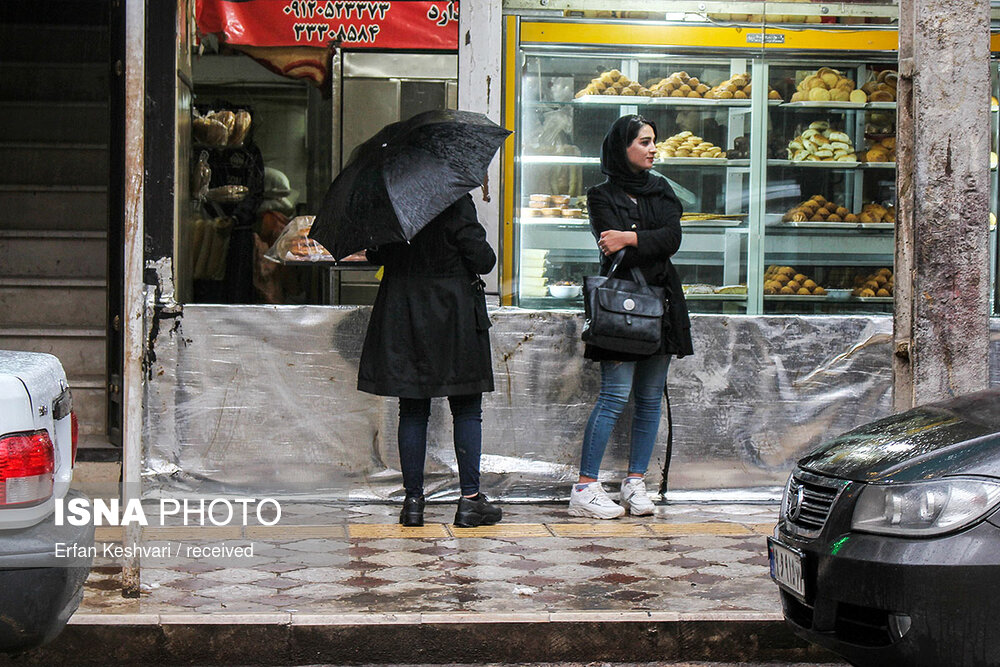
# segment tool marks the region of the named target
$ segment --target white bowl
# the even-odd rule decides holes
[[[549,291],[551,295],[556,298],[567,299],[579,297],[582,293],[582,285],[549,285]]]

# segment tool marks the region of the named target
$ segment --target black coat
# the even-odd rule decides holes
[[[679,276],[670,259],[680,247],[682,233],[680,224],[681,206],[675,197],[651,195],[658,199],[649,203],[651,209],[657,212],[652,221],[641,221],[638,206],[624,190],[608,181],[589,189],[587,195],[591,228],[596,240],[605,230],[636,231],[638,243],[637,247],[629,246],[616,276],[627,278],[631,267],[638,267],[649,284],[665,288],[670,307],[664,319],[663,343],[655,354],[672,354],[678,357],[693,354],[689,317]],[[594,360],[634,361],[652,356],[615,352],[587,345],[584,357]],[[608,275],[613,257],[601,255],[601,275]]]
[[[485,297],[479,286],[479,274],[490,272],[496,261],[496,256],[486,239],[485,230],[478,221],[471,195],[466,195],[429,223],[408,243],[389,244],[367,252],[370,262],[384,265],[384,273],[373,308],[360,360],[358,389],[372,394],[412,398],[424,398],[479,393],[494,389]]]

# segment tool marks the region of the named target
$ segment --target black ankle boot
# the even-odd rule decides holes
[[[454,525],[460,527],[475,527],[485,525],[492,525],[500,522],[502,515],[502,509],[490,502],[484,494],[480,493],[472,498],[461,497],[459,500]]]
[[[399,523],[408,527],[417,527],[425,525],[423,516],[425,503],[425,499],[423,495],[407,495],[404,500],[400,514]]]

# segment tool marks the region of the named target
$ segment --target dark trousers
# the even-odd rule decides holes
[[[482,428],[481,393],[448,397],[453,419],[455,449],[462,495],[470,496],[478,493],[479,487]],[[422,495],[428,424],[430,412],[431,399],[419,399],[399,398],[398,445],[405,491],[409,495]]]

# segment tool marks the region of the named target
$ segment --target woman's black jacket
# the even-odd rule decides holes
[[[479,275],[491,271],[497,258],[486,239],[486,231],[478,221],[471,195],[466,195],[434,219],[407,244],[397,242],[367,252],[370,262],[384,265],[384,273],[373,308],[360,360],[358,389],[372,394],[413,398],[460,395],[490,391],[494,389],[485,298],[479,286]]]
[[[679,250],[682,235],[680,222],[681,208],[676,198],[662,195],[649,195],[656,198],[648,203],[654,214],[649,221],[640,220],[638,204],[632,201],[623,189],[608,181],[589,189],[587,195],[591,228],[596,240],[606,230],[635,231],[639,245],[627,247],[624,259],[616,275],[628,279],[630,267],[637,266],[649,284],[664,287],[669,301],[669,308],[664,317],[663,343],[655,354],[670,354],[680,357],[693,354],[689,317],[679,276],[669,258]],[[587,345],[584,357],[595,360],[635,361],[651,356],[614,352]],[[601,256],[601,275],[608,275],[613,256]]]

